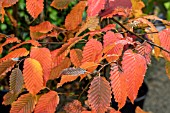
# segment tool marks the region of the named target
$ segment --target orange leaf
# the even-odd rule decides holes
[[[127,97],[127,93],[126,89],[127,91],[126,76],[123,75],[123,72],[121,72],[118,66],[119,65],[114,64],[111,68],[110,75],[111,75],[110,77],[111,83],[110,81],[112,89],[114,96],[116,102],[118,102],[118,108],[120,109],[125,105]]]
[[[150,112],[146,112],[142,110],[139,106],[137,106],[135,112],[136,113],[148,113]]]
[[[138,92],[139,89],[143,82],[144,77],[147,67],[145,58],[142,55],[134,53],[133,52],[132,50],[128,50],[126,51],[125,51],[122,62],[122,67],[124,74],[125,77],[126,75],[127,87],[127,92],[128,96],[132,103],[133,103],[137,96]]]
[[[4,57],[0,59],[0,62],[4,62],[3,61],[15,58],[26,56],[29,54],[29,50],[28,52],[25,48],[21,48],[17,49],[11,52]]]
[[[93,78],[95,79],[93,79],[89,88],[91,88],[88,91],[88,101],[91,106],[92,110],[94,110],[98,113],[106,113],[104,112],[108,110],[106,109],[110,106],[111,98],[111,88],[108,81],[103,77],[99,76],[95,77]]]
[[[82,15],[85,9],[86,5],[86,1],[81,1],[75,6],[74,6],[70,13],[67,15],[65,22],[65,26],[67,30],[72,30],[76,29],[81,22],[82,22]]]
[[[142,0],[131,0],[132,4],[132,10],[135,17],[139,17],[143,15],[142,8],[146,7],[145,6],[145,5]]]
[[[59,103],[59,98],[58,93],[54,91],[51,91],[47,93],[42,95],[39,99],[39,100],[35,108],[34,113],[54,113],[56,110],[56,108]]]
[[[72,100],[74,101],[67,103],[64,107],[64,111],[65,109],[66,113],[83,113],[80,111],[86,110],[84,107],[83,108],[81,102],[77,100]],[[91,112],[90,111],[90,113],[91,113]]]
[[[83,51],[83,56],[82,63],[87,62],[98,62],[98,61],[102,56],[102,54],[101,54],[103,47],[102,49],[102,45],[101,42],[100,42],[95,39],[90,39],[86,44]]]
[[[41,46],[41,44],[39,44],[39,42],[35,40],[28,40],[26,41],[25,41],[21,43],[16,45],[9,49],[9,51],[11,51],[17,48],[22,45],[26,44],[30,44],[29,43],[36,47],[39,46]]]
[[[170,79],[170,62],[168,61],[167,60],[165,65],[166,73],[169,79]]]
[[[166,30],[161,30],[163,31],[159,32],[159,36],[161,44],[161,48],[162,47],[167,50],[170,51],[170,29],[164,29]],[[170,61],[170,54],[164,51],[162,51],[163,56],[169,61]]]
[[[47,33],[53,29],[54,28],[54,24],[53,26],[49,21],[44,21],[46,22],[43,22],[38,25],[34,26],[30,26],[30,32],[34,32]]]
[[[70,58],[72,63],[77,67],[79,67],[81,65],[81,61],[83,57],[82,56],[82,50],[78,49],[72,49],[70,52]]]
[[[51,6],[57,9],[63,9],[67,8],[68,4],[72,1],[74,0],[63,0],[65,1],[61,0],[53,0],[53,3],[52,1]]]
[[[21,91],[22,90],[24,81],[23,80],[23,76],[21,70],[18,68],[14,68],[16,69],[13,69],[11,74],[10,77],[10,91],[14,92],[15,94],[19,94]]]
[[[10,113],[32,113],[34,108],[35,108],[36,101],[36,97],[32,95],[29,93],[27,94],[21,95],[18,99],[18,100],[13,103],[11,108]]]
[[[88,0],[88,6],[87,13],[88,17],[93,16],[97,16],[102,9],[104,9],[106,0],[97,0],[99,1],[93,0]]]
[[[57,88],[62,86],[64,83],[71,82],[75,80],[80,76],[78,75],[62,75],[61,78],[60,83],[57,84]]]
[[[26,0],[26,8],[30,15],[35,19],[37,18],[39,14],[43,11],[44,3],[43,5],[44,0]]]
[[[10,105],[11,104],[17,99],[18,95],[17,95],[12,91],[10,91],[3,96],[3,100],[2,104],[6,105]]]
[[[0,63],[0,78],[6,77],[2,75],[6,73],[9,71],[11,71],[11,70],[17,62],[10,59],[8,60],[7,60],[3,62]]]
[[[38,93],[43,87],[43,71],[40,63],[36,60],[31,58],[27,58],[26,60],[25,58],[24,64],[24,68],[23,73],[25,85],[26,89],[32,94],[34,95]]]
[[[52,68],[49,79],[52,80],[60,77],[61,76],[60,73],[61,73],[63,69],[70,67],[71,63],[70,59],[67,57],[60,63],[60,64],[53,68]]]
[[[17,0],[1,0],[3,1],[2,5],[4,6],[2,7],[9,7],[17,3],[19,1]]]
[[[8,45],[6,44],[17,42],[18,43],[22,40],[17,39],[19,38],[13,37],[9,37],[11,38],[7,38],[6,41],[1,45],[3,46]]]
[[[41,64],[43,71],[44,86],[45,86],[47,81],[48,81],[50,74],[52,66],[52,61],[51,54],[49,50],[50,49],[44,48],[32,48],[30,54],[30,58],[32,58],[38,61],[39,61],[40,65]]]

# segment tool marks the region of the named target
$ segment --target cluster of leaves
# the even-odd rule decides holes
[[[45,112],[50,113],[54,113],[60,101],[59,96],[60,92],[54,91],[47,85],[49,81],[58,79],[61,81],[57,84],[57,88],[62,87],[65,83],[74,81],[80,77],[80,82],[85,78],[92,79],[88,91],[86,107],[83,107],[79,101],[75,100],[64,107],[64,111],[71,113],[102,113],[106,112],[115,113],[120,113],[121,108],[125,105],[127,98],[133,103],[137,96],[139,88],[142,84],[147,69],[147,65],[151,63],[150,57],[152,52],[156,58],[162,57],[167,60],[166,69],[169,76],[170,74],[170,29],[168,28],[169,22],[152,15],[145,15],[141,12],[144,5],[141,0],[96,0],[81,0],[75,5],[65,19],[65,23],[64,27],[59,27],[50,23],[49,21],[45,21],[35,26],[29,26],[30,34],[31,39],[23,42],[13,35],[8,36],[4,34],[0,34],[0,40],[4,41],[0,46],[0,53],[2,53],[5,46],[12,43],[16,45],[9,49],[9,53],[0,59],[0,78],[5,77],[7,72],[11,71],[9,84],[10,88],[9,92],[3,97],[3,105],[12,105],[10,112],[13,113],[32,113],[30,112],[40,113]],[[26,0],[26,9],[33,18],[37,18],[39,14],[43,11],[44,0]],[[54,0],[51,4],[51,6],[57,9],[62,9],[67,8],[68,4],[74,0]],[[1,12],[2,15],[1,20],[2,22],[5,12],[3,8],[13,6],[19,0],[5,0],[0,2]],[[167,25],[165,30],[158,32],[151,20],[157,20]],[[40,44],[45,42],[46,44],[50,43],[63,44],[54,50],[52,50]],[[118,109],[111,108],[110,106],[112,95],[114,93],[114,98],[118,105]],[[110,65],[110,74],[108,79],[101,71]],[[63,41],[52,42],[54,37],[57,39],[60,35],[64,35]],[[137,34],[136,28],[141,30],[145,36],[144,38]],[[29,51],[21,45],[29,44],[33,45]],[[101,28],[101,23],[106,20],[110,22],[105,27]],[[76,48],[76,44],[80,43],[86,43],[83,47]],[[120,22],[115,19],[118,15],[126,24]],[[84,12],[88,15],[85,20],[81,19]],[[136,108],[138,113],[142,112],[141,108]],[[25,90],[27,93],[21,95]],[[115,23],[110,23],[111,19]],[[20,67],[22,63],[23,61],[23,67]],[[120,26],[118,29],[116,24]],[[87,111],[90,107],[91,111]],[[42,92],[47,89],[47,92]]]

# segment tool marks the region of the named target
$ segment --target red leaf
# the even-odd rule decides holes
[[[4,62],[3,61],[15,58],[26,56],[29,54],[29,50],[28,52],[25,48],[21,48],[17,49],[11,52],[4,57],[0,59],[0,62]]]
[[[100,12],[100,17],[101,15],[103,19],[104,18],[113,17],[113,15],[119,15],[127,17],[130,13],[131,11],[129,10],[133,7],[132,6],[131,0],[108,0],[108,3],[107,1],[105,9],[101,14]]]
[[[57,9],[62,9],[67,8],[68,4],[72,1],[74,0],[53,0],[52,4],[51,2],[51,6],[52,6]]]
[[[82,56],[82,50],[78,49],[72,49],[70,52],[70,58],[72,63],[77,67],[79,67],[81,65],[81,61],[83,57]]]
[[[39,99],[39,100],[35,108],[34,113],[54,113],[56,110],[56,108],[59,103],[59,98],[58,93],[54,91],[51,91],[47,93],[42,95]]]
[[[83,51],[83,56],[82,63],[87,62],[98,62],[99,60],[102,56],[102,54],[101,54],[103,47],[102,49],[102,45],[101,42],[100,42],[95,39],[90,39],[86,44]]]
[[[3,62],[0,63],[0,78],[6,77],[2,75],[6,74],[8,71],[12,71],[11,70],[17,62],[10,59],[8,60],[7,60]]]
[[[85,9],[86,5],[86,1],[81,1],[75,6],[74,6],[70,13],[67,15],[65,22],[65,26],[67,30],[72,30],[76,29],[81,22],[82,22],[82,15]]]
[[[90,88],[88,91],[88,101],[91,106],[92,110],[94,110],[98,113],[106,113],[104,112],[108,110],[106,109],[110,106],[111,98],[111,89],[109,83],[104,77],[98,76],[96,78],[95,76],[91,83]]]
[[[127,90],[126,77],[123,73],[123,72],[120,71],[119,67],[115,64],[111,67],[110,76],[111,74],[110,78],[111,82],[110,81],[112,89],[114,96],[116,102],[118,102],[118,108],[120,109],[125,105],[127,97],[127,93],[126,89]]]
[[[11,51],[17,48],[22,45],[26,44],[30,44],[29,43],[36,47],[39,46],[41,46],[41,44],[39,44],[39,42],[35,40],[28,40],[26,41],[25,41],[21,43],[16,45],[9,49],[9,51]]]
[[[30,58],[32,58],[38,61],[39,61],[40,65],[41,64],[43,71],[44,86],[45,86],[47,81],[48,81],[50,74],[52,66],[52,61],[51,54],[49,50],[50,49],[44,48],[32,48],[30,54]]]
[[[18,100],[13,103],[11,108],[10,113],[32,113],[34,108],[35,108],[36,101],[36,97],[28,93],[29,94],[20,95],[22,96],[18,98]]]
[[[165,48],[166,50],[170,51],[170,45],[169,47],[170,43],[170,29],[164,29],[166,30],[161,30],[163,31],[159,32],[159,36],[161,44],[161,47]],[[169,61],[170,61],[170,54],[164,51],[162,51],[163,56]]]
[[[96,0],[98,1],[94,0],[88,0],[88,6],[87,13],[88,17],[93,16],[97,16],[102,9],[104,9],[106,0]]]
[[[126,75],[127,87],[127,92],[128,96],[132,103],[133,103],[137,96],[138,92],[139,89],[143,82],[144,77],[147,67],[145,58],[142,55],[134,53],[133,54],[132,50],[128,50],[126,51],[125,51],[122,62],[122,67],[124,74],[125,77]]]
[[[38,25],[34,26],[30,26],[30,32],[34,32],[47,33],[53,29],[54,28],[54,24],[53,26],[49,21],[44,21],[46,22],[43,22]]]
[[[27,58],[24,62],[24,68],[23,73],[25,85],[26,89],[32,94],[34,95],[38,93],[43,87],[43,73],[42,68],[40,64],[37,60],[31,58]]]
[[[44,3],[43,5],[44,0],[26,0],[26,8],[30,15],[35,19],[37,18],[39,14],[43,11]]]
[[[68,103],[64,106],[64,110],[68,113],[81,113],[81,111],[86,110],[83,106],[82,108],[82,105],[80,101],[76,100],[73,101]]]

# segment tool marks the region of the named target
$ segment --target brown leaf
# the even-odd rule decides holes
[[[10,91],[3,96],[3,100],[2,104],[6,105],[10,105],[11,104],[17,99],[18,95],[17,95],[12,91]]]
[[[74,0],[63,0],[65,1],[61,0],[53,0],[53,3],[52,1],[51,6],[57,9],[63,9],[67,8],[68,4]]]
[[[14,68],[16,69],[13,69],[11,74],[10,77],[10,91],[11,91],[16,94],[19,94],[21,91],[23,87],[24,81],[23,80],[23,76],[21,70],[18,68]]]
[[[3,62],[0,63],[0,78],[6,77],[2,75],[6,74],[8,71],[12,71],[11,70],[17,62],[10,59],[8,60],[7,60]]]

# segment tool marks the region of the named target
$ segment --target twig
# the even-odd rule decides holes
[[[115,22],[128,32],[132,34],[138,38],[139,38],[145,41],[151,45],[152,45],[159,48],[164,51],[170,54],[170,51],[169,51],[162,47],[153,43],[146,38],[140,36],[133,32],[129,30],[122,24],[117,20],[113,18],[111,19]]]

